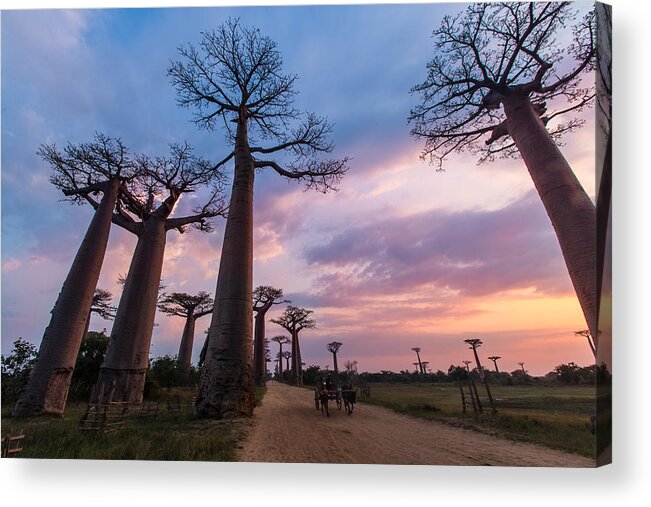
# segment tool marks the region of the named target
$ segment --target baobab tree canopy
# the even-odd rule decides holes
[[[541,2],[521,3],[509,2],[472,4],[463,12],[455,16],[445,16],[441,25],[433,34],[435,55],[428,64],[426,80],[412,88],[412,92],[420,95],[422,103],[411,111],[412,135],[425,140],[424,156],[437,163],[440,170],[447,155],[464,150],[481,153],[481,161],[518,154],[518,150],[505,125],[505,115],[500,106],[505,99],[514,96],[530,97],[538,114],[545,125],[558,116],[578,111],[593,101],[594,83],[583,84],[582,77],[594,67],[595,44],[593,12],[579,19],[571,2],[545,3]],[[549,134],[555,139],[563,134],[583,124],[575,118],[549,128]],[[573,40],[569,40],[558,33],[571,23],[573,27]],[[558,105],[553,111],[547,109]]]
[[[304,113],[293,107],[297,75],[283,73],[283,62],[276,43],[256,29],[241,26],[238,20],[230,19],[215,30],[203,32],[199,47],[190,44],[178,49],[183,59],[173,63],[168,72],[172,83],[177,90],[179,106],[194,109],[194,121],[199,127],[212,130],[219,124],[225,128],[227,139],[232,142],[236,139],[232,123],[242,116],[247,119],[249,150],[255,160],[255,168],[271,168],[284,177],[305,181],[306,187],[325,192],[334,189],[347,170],[347,158],[316,161],[315,154],[332,152],[333,144],[328,138],[333,129],[326,119],[311,113]],[[295,158],[285,166],[264,157],[285,151]],[[258,143],[272,143],[266,147]],[[226,159],[234,157],[234,151]]]
[[[167,314],[183,317],[187,317],[190,313],[198,317],[204,315],[212,311],[213,301],[208,293],[202,291],[195,295],[184,293],[175,292],[170,294],[163,294],[158,305],[160,311]]]

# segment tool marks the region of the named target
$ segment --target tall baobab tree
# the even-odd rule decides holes
[[[65,280],[51,314],[51,318],[43,336],[37,361],[32,369],[29,380],[18,400],[13,412],[14,417],[44,414],[63,415],[74,367],[84,335],[108,241],[112,217],[119,196],[126,183],[135,177],[137,171],[133,160],[120,140],[97,133],[93,142],[76,145],[68,144],[62,152],[54,145],[41,145],[37,154],[51,165],[53,170],[50,180],[64,195],[65,200],[78,205],[92,203],[95,212]],[[103,195],[97,202],[97,194]]]
[[[258,286],[253,292],[253,310],[255,313],[254,336],[254,351],[253,355],[254,375],[254,379],[256,386],[264,386],[266,378],[265,356],[264,352],[265,334],[265,318],[266,314],[273,305],[291,302],[283,298],[283,290],[269,286]]]
[[[283,352],[283,345],[292,342],[289,338],[283,335],[278,335],[271,338],[271,341],[278,343],[279,347],[279,356],[281,360],[279,364],[279,377],[282,382],[283,377],[282,358],[284,357]],[[289,371],[289,364],[287,369]]]
[[[583,124],[577,117],[561,123],[556,117],[577,112],[592,103],[595,95],[594,86],[583,82],[584,75],[594,68],[595,46],[594,11],[581,18],[571,2],[474,3],[456,17],[446,16],[434,34],[436,56],[428,63],[426,80],[411,90],[421,95],[422,103],[411,111],[412,135],[426,141],[422,156],[438,163],[439,170],[449,154],[466,150],[472,153],[483,152],[480,161],[491,160],[498,156],[520,156],[527,168],[554,228],[572,282],[589,329],[595,337],[597,326],[596,221],[595,206],[583,188],[555,142],[559,137]]]
[[[338,372],[337,354],[342,344],[343,343],[334,341],[330,343],[328,343],[326,347],[328,351],[332,353],[333,357],[333,368],[335,373],[339,373]]]
[[[421,349],[420,347],[415,347],[411,348],[411,350],[416,352],[418,361],[418,370],[421,374],[423,373],[423,369],[422,364],[419,353],[420,353]]]
[[[178,360],[181,367],[184,371],[188,371],[190,367],[194,338],[195,324],[197,319],[209,314],[213,311],[213,299],[205,292],[202,291],[195,295],[177,292],[162,295],[158,304],[159,310],[166,314],[185,318],[185,322],[182,337],[180,343],[178,355]]]
[[[596,358],[596,342],[593,338],[589,330],[582,330],[574,332],[574,336],[578,336],[586,338],[594,357]]]
[[[145,375],[148,366],[150,345],[159,295],[159,289],[167,235],[168,231],[175,229],[183,234],[189,224],[201,231],[211,231],[210,219],[225,213],[225,206],[222,200],[220,173],[215,166],[193,154],[191,149],[186,143],[170,145],[170,156],[153,159],[144,156],[139,158],[141,170],[147,177],[142,179],[140,185],[124,193],[113,216],[113,222],[137,236],[138,240],[124,285],[104,362],[101,367],[94,399],[100,401],[105,399],[111,384],[115,380],[114,401],[142,402]],[[207,186],[203,204],[195,207],[186,216],[173,216],[181,195],[193,193]]]
[[[496,373],[500,373],[499,370],[497,363],[497,359],[498,360],[502,358],[499,356],[491,356],[487,358],[492,361],[493,361],[495,368]]]
[[[299,333],[304,329],[310,329],[315,327],[316,323],[310,316],[314,311],[303,308],[289,305],[285,310],[277,319],[272,319],[271,322],[279,325],[289,332],[291,336],[292,348],[292,382],[296,385],[302,385],[302,362],[299,339]]]
[[[524,367],[524,362],[518,362],[518,364],[521,368],[522,372],[526,375],[526,371]]]
[[[282,59],[275,42],[255,29],[242,27],[237,20],[228,20],[215,31],[204,32],[198,48],[192,45],[178,48],[182,59],[172,64],[168,73],[178,93],[179,106],[195,109],[194,121],[199,127],[211,130],[221,124],[234,148],[225,160],[235,159],[234,174],[229,211],[225,229],[215,296],[216,309],[213,313],[205,362],[202,368],[195,410],[196,416],[218,418],[252,414],[254,403],[254,386],[250,353],[253,334],[252,330],[253,212],[253,189],[256,170],[272,170],[284,177],[305,182],[307,188],[324,192],[334,190],[347,169],[347,159],[317,160],[317,156],[331,151],[334,145],[328,139],[332,129],[325,118],[301,112],[293,107],[295,76],[283,73]],[[283,152],[294,160],[286,164],[265,157]]]
[[[482,345],[482,341],[479,339],[467,339],[463,341],[469,344],[473,352],[477,366],[480,378],[484,383],[488,398],[492,408],[493,413],[497,412],[496,411],[495,405],[490,388],[488,378],[484,371],[482,366],[477,352],[477,348]]]

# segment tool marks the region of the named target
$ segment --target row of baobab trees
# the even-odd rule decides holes
[[[131,155],[121,141],[99,134],[93,142],[59,149],[44,144],[38,153],[54,167],[52,182],[74,203],[91,205],[96,211],[54,307],[30,381],[15,408],[14,415],[63,413],[73,368],[101,268],[112,223],[133,233],[138,239],[117,312],[98,386],[115,384],[118,400],[138,401],[144,381],[167,232],[184,231],[189,225],[205,232],[216,217],[226,217],[216,290],[195,407],[196,417],[233,417],[252,414],[254,405],[253,328],[253,194],[255,173],[266,170],[305,183],[307,188],[325,192],[335,189],[348,169],[348,157],[324,159],[332,150],[331,125],[326,118],[294,108],[296,75],[285,73],[276,43],[253,28],[242,27],[237,20],[227,20],[215,30],[203,32],[199,45],[179,46],[180,58],[167,69],[180,106],[193,110],[196,126],[210,130],[224,128],[227,144],[224,158],[215,163],[197,157],[186,143],[173,144],[168,156]],[[597,210],[554,140],[582,124],[575,118],[560,123],[553,119],[575,113],[595,102],[599,105],[608,142],[601,179],[610,178],[611,114],[609,53],[597,55],[599,33],[609,30],[610,10],[605,6],[580,18],[570,2],[472,4],[456,16],[446,16],[433,34],[435,55],[427,65],[426,79],[411,89],[422,101],[408,114],[413,136],[426,142],[422,155],[442,167],[449,154],[466,150],[481,154],[482,161],[505,155],[523,158],[555,231],[591,336],[596,341],[605,242],[597,232]],[[173,213],[182,194],[206,195],[204,202],[182,217]],[[597,201],[607,215],[610,199],[609,184],[599,186]],[[226,205],[224,168],[232,162],[233,172],[230,197]],[[573,39],[569,46],[559,32],[570,29]],[[596,89],[587,76],[597,67]]]

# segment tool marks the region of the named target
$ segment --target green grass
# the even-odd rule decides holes
[[[175,389],[165,393],[159,403],[158,416],[145,418],[129,417],[124,428],[118,431],[107,433],[79,431],[78,423],[87,406],[81,402],[69,405],[63,418],[46,416],[37,418],[17,419],[9,417],[11,407],[3,408],[2,435],[24,433],[23,450],[17,457],[27,458],[159,460],[188,461],[235,461],[237,447],[250,423],[248,419],[228,420],[193,419],[190,398],[195,394],[193,390]],[[177,395],[181,397],[181,412],[168,412],[165,399]],[[261,404],[265,388],[256,390],[256,405]]]
[[[467,391],[466,396],[468,415],[463,417],[459,388],[453,384],[371,384],[371,399],[361,401],[386,407],[401,413],[430,420],[437,420],[450,424],[519,441],[534,443],[590,457],[595,457],[595,438],[591,431],[590,416],[595,408],[595,388],[590,386],[490,386],[497,403],[497,414],[491,413],[483,384],[477,386],[485,412],[474,418]]]

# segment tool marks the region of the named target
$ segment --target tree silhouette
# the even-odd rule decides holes
[[[470,372],[469,365],[472,362],[468,360],[463,360],[465,361],[462,361],[465,366],[468,373]]]
[[[195,155],[187,143],[171,144],[169,156],[152,158],[143,155],[137,159],[143,177],[135,180],[135,184],[122,194],[112,218],[114,223],[137,236],[137,243],[125,281],[107,351],[97,383],[98,387],[94,397],[95,401],[103,400],[115,379],[114,401],[141,402],[144,388],[145,374],[148,367],[150,345],[159,295],[162,268],[168,231],[174,229],[181,233],[190,225],[201,231],[211,231],[211,218],[225,214],[226,207],[222,199],[221,185],[223,177],[216,166]],[[186,216],[174,216],[181,196],[196,193],[199,189],[208,187],[201,204],[196,206]]]
[[[332,353],[333,356],[334,372],[338,374],[337,353],[338,351],[342,345],[342,344],[343,343],[334,341],[330,343],[328,343],[326,347],[328,351]]]
[[[292,342],[289,338],[283,335],[278,335],[271,338],[271,341],[278,343],[279,347],[279,356],[281,359],[284,357],[283,352],[283,345]],[[283,379],[283,374],[282,359],[279,364],[279,377],[282,382]],[[289,370],[289,364],[286,369]]]
[[[195,412],[200,417],[228,417],[252,414],[254,403],[254,386],[250,356],[252,329],[253,211],[253,191],[255,170],[272,170],[285,177],[305,182],[306,187],[325,192],[334,189],[347,169],[347,160],[317,160],[315,156],[330,152],[334,145],[327,139],[332,130],[326,119],[312,114],[303,114],[292,106],[296,76],[285,74],[282,69],[282,59],[275,42],[255,29],[243,27],[235,20],[228,20],[215,31],[204,32],[198,48],[191,45],[178,48],[183,61],[173,62],[168,73],[178,93],[178,105],[195,110],[194,122],[201,128],[212,129],[221,123],[234,149],[224,160],[234,159],[235,165],[230,205],[224,236],[215,299],[217,310],[213,313],[204,372],[201,376]],[[295,159],[285,165],[265,157],[283,152]]]
[[[487,375],[485,373],[482,366],[477,352],[477,348],[482,345],[482,341],[479,339],[467,339],[463,341],[469,344],[473,352],[476,361],[478,373],[485,386],[485,387],[493,413],[496,413],[495,405],[490,388]]]
[[[121,141],[101,134],[96,134],[93,142],[76,145],[68,144],[62,152],[54,145],[42,144],[37,154],[52,166],[53,172],[49,180],[64,194],[64,200],[79,205],[90,203],[95,212],[63,285],[53,309],[39,349],[39,360],[32,369],[28,382],[21,394],[13,412],[14,416],[49,414],[63,415],[74,367],[87,324],[108,241],[112,217],[118,198],[125,186],[137,173],[136,164]],[[102,194],[101,200],[96,201],[97,194]]]
[[[596,224],[595,207],[554,141],[583,123],[575,117],[563,123],[556,120],[559,116],[577,112],[592,103],[595,94],[593,85],[583,88],[583,76],[594,68],[595,48],[594,10],[580,19],[571,2],[473,3],[461,14],[454,17],[446,16],[438,29],[434,31],[435,57],[429,62],[426,80],[411,90],[421,95],[422,103],[411,111],[412,135],[425,141],[423,156],[438,164],[439,170],[449,154],[466,150],[481,154],[480,161],[491,160],[498,156],[519,155],[523,159],[554,228],[574,287],[589,329],[594,336],[597,328]],[[567,39],[573,32],[573,42]]]
[[[184,293],[175,292],[170,294],[163,294],[159,300],[158,307],[160,311],[169,315],[177,316],[185,318],[185,322],[177,359],[182,370],[189,371],[191,364],[191,359],[194,340],[195,322],[199,318],[212,313],[213,309],[213,299],[205,292],[202,291],[195,295]]]
[[[422,364],[419,353],[420,353],[421,349],[420,347],[413,347],[411,350],[415,351],[417,355],[418,361],[418,370],[421,374],[423,373],[423,369]]]
[[[526,375],[526,371],[524,367],[524,362],[519,362],[517,363],[521,368],[522,372]]]
[[[113,298],[113,296],[111,292],[105,289],[97,288],[93,296],[91,308],[89,312],[84,333],[84,338],[88,335],[89,327],[92,313],[96,313],[102,318],[106,320],[110,320],[114,319],[117,308],[110,304]]]
[[[255,312],[254,337],[254,354],[253,358],[254,372],[254,379],[256,386],[264,386],[266,378],[265,358],[264,353],[265,329],[265,317],[267,312],[273,305],[291,302],[283,298],[283,290],[268,286],[258,286],[253,292],[253,311]]]
[[[316,323],[310,316],[314,311],[303,308],[289,305],[278,319],[273,319],[270,321],[282,327],[290,333],[292,344],[292,382],[296,385],[302,385],[302,362],[299,339],[299,333],[304,329],[310,329],[315,327]]]
[[[286,360],[286,370],[289,371],[290,369],[289,359],[293,356],[292,355],[290,351],[285,351],[282,353],[282,357]]]
[[[491,356],[487,358],[492,361],[493,361],[495,368],[496,373],[499,373],[499,369],[496,361],[502,358],[499,356]]]

